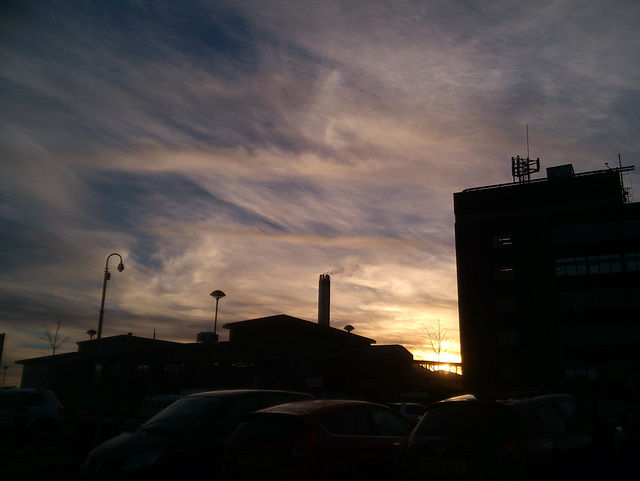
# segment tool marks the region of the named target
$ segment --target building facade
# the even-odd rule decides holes
[[[529,390],[570,392],[592,402],[601,412],[615,414],[637,402],[637,381],[640,374],[640,204],[630,203],[623,181],[628,166],[575,175],[571,164],[547,169],[547,178],[534,180],[520,176],[515,183],[469,189],[454,195],[456,250],[462,363],[465,390]]]

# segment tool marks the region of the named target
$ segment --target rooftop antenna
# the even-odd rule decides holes
[[[531,173],[539,172],[540,168],[540,159],[531,160],[529,156],[529,133],[528,124],[526,124],[527,155],[526,159],[517,156],[512,158],[512,175],[514,183],[518,178],[518,183],[523,184],[529,182]]]
[[[623,203],[630,203],[632,199],[632,187],[625,187],[624,182],[624,171],[633,169],[633,165],[631,168],[623,168],[621,161],[621,156],[622,155],[618,154],[619,167],[618,170],[620,174],[620,180],[623,198]]]

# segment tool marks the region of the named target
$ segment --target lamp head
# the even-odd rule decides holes
[[[352,325],[347,325],[342,328],[349,333],[355,329]]]
[[[223,291],[219,290],[214,290],[210,295],[216,299],[217,300],[219,300],[221,298],[226,296],[226,295]]]
[[[117,269],[120,273],[121,272],[124,270],[124,266],[122,262],[122,260],[117,267]]]

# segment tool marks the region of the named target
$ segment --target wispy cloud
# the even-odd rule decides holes
[[[465,188],[511,181],[509,157],[526,154],[525,125],[529,125],[531,154],[547,166],[573,162],[577,171],[604,168],[604,162],[634,164],[640,151],[638,27],[640,8],[634,2],[440,2],[328,1],[308,3],[275,0],[238,2],[119,2],[102,5],[83,2],[14,5],[1,10],[0,68],[0,235],[2,240],[0,284],[0,331],[7,332],[4,363],[34,355],[33,336],[43,323],[61,318],[71,340],[80,341],[96,323],[105,257],[114,251],[124,255],[125,272],[113,274],[107,292],[105,335],[131,332],[192,342],[198,331],[212,329],[211,289],[223,289],[227,294],[220,307],[221,323],[285,312],[312,321],[317,315],[317,283],[320,273],[332,272],[332,323],[356,325],[356,332],[384,343],[401,343],[418,355],[425,355],[423,326],[439,319],[458,342],[452,194]]]

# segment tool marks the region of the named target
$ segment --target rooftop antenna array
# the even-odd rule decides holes
[[[619,167],[620,175],[620,180],[622,191],[623,199],[624,203],[630,203],[632,200],[632,187],[625,187],[624,182],[624,176],[629,174],[623,174],[624,170],[621,161],[621,156],[622,155],[618,154]]]
[[[511,158],[512,166],[512,173],[513,181],[516,182],[516,178],[518,179],[518,183],[523,184],[529,182],[531,179],[530,175],[533,173],[539,172],[540,168],[540,159],[530,159],[529,152],[529,140],[528,123],[526,126],[527,150],[527,155],[526,159],[518,156]]]

